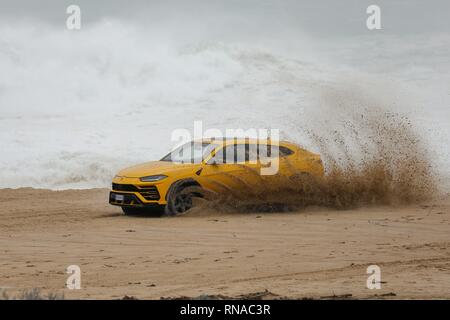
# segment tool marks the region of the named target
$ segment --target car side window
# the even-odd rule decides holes
[[[267,145],[260,145],[259,152],[259,158],[267,158],[276,157],[277,153],[274,151],[276,151],[275,146]],[[282,146],[278,146],[278,153],[279,157],[286,157],[293,154],[295,152],[294,151],[286,147]]]
[[[247,157],[247,161],[252,162],[250,163],[255,163],[257,162],[259,158],[258,153],[258,144],[249,144],[248,146]]]
[[[230,164],[235,163],[242,163],[248,160],[248,154],[249,144],[232,144],[234,145],[229,145],[217,151],[213,158],[216,164],[222,164],[226,163]]]
[[[266,159],[272,157],[272,150],[271,145],[261,144],[234,144],[232,145],[228,145],[225,147],[218,150],[212,159],[216,164],[220,164],[229,163],[227,164],[249,162],[254,163],[261,159]],[[295,152],[290,149],[283,146],[279,146],[279,156],[282,157],[289,156]]]
[[[224,163],[224,149],[222,148],[220,148],[209,161],[209,163],[221,164]]]
[[[282,157],[288,156],[293,154],[295,152],[293,151],[292,150],[288,148],[283,146],[279,146],[279,155]]]
[[[232,147],[234,146],[227,146],[218,150],[212,158],[211,161],[216,163],[217,164],[233,163],[233,151]],[[228,157],[231,157],[231,159],[228,159]]]
[[[272,146],[268,144],[259,144],[258,149],[258,160],[270,158],[272,155]]]
[[[234,144],[234,163],[243,163],[246,161],[248,161],[248,144]]]

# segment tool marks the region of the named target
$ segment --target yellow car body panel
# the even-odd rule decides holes
[[[110,204],[124,206],[167,205],[167,195],[171,186],[176,182],[186,180],[194,181],[203,189],[219,193],[225,190],[231,190],[258,185],[263,181],[259,173],[263,164],[259,161],[247,161],[228,163],[210,164],[210,160],[214,158],[220,151],[231,145],[253,144],[265,145],[270,144],[270,140],[238,139],[223,139],[207,140],[203,139],[201,143],[211,143],[215,148],[199,163],[179,163],[168,161],[154,161],[141,164],[121,170],[113,179],[113,189],[110,196]],[[288,148],[290,155],[282,155],[280,150],[278,173],[273,176],[290,176],[300,173],[307,173],[314,176],[320,176],[324,175],[324,169],[319,155],[308,151],[292,143],[281,140],[278,144],[280,148]],[[155,175],[163,175],[168,176],[160,181],[150,182],[142,182],[140,178]],[[138,199],[133,198],[130,202],[116,201],[113,194],[124,195],[132,195]],[[265,181],[270,180],[272,176],[264,176]]]

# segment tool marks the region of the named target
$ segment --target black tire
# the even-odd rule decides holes
[[[165,208],[165,214],[169,216],[173,216],[180,215],[185,213],[189,210],[194,207],[194,198],[204,198],[205,194],[204,190],[198,185],[186,185],[181,182],[172,186],[168,194],[167,199],[167,204]]]

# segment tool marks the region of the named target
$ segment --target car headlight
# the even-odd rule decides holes
[[[153,176],[148,176],[142,177],[141,176],[140,181],[145,182],[154,182],[162,180],[168,177],[165,175],[151,175]]]

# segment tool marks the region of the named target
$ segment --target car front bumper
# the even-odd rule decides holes
[[[119,183],[112,183],[112,190],[109,196],[109,203],[112,205],[123,206],[127,206],[144,207],[156,205],[166,205],[166,198],[161,196],[158,187],[155,185],[139,185]]]

